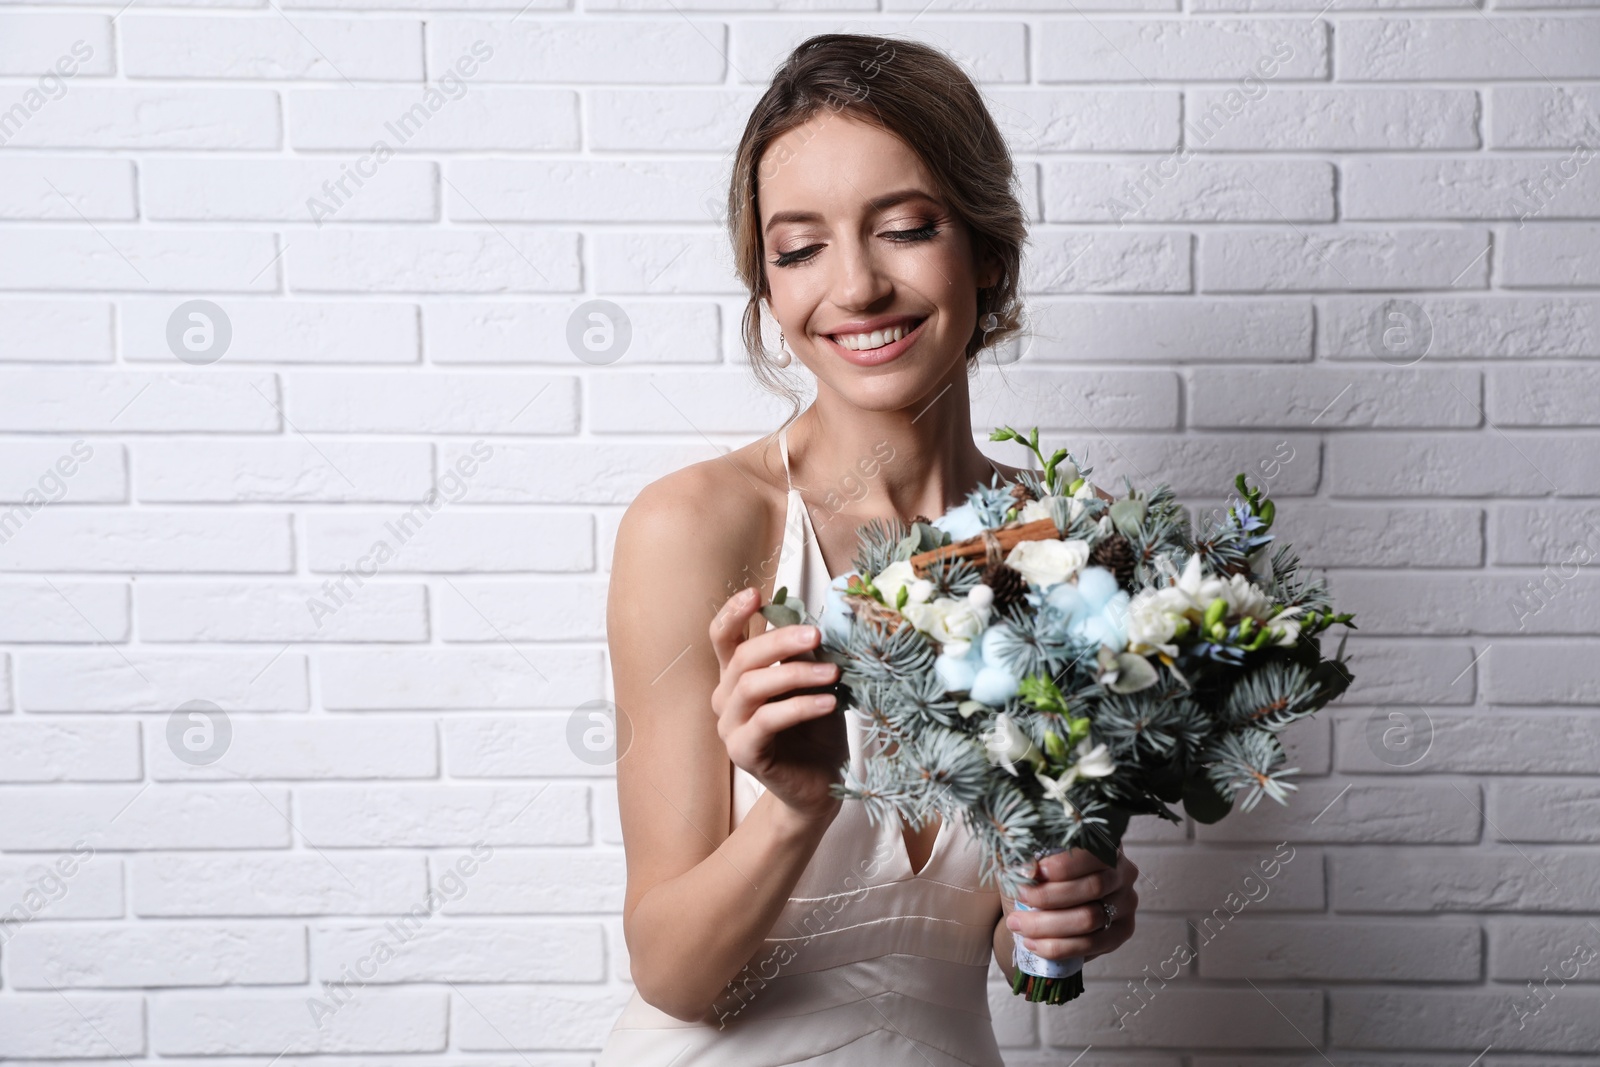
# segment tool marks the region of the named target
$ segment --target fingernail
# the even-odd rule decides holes
[[[1014,912],[1006,917],[1006,924],[1009,930],[1015,931],[1020,928],[1020,921]]]

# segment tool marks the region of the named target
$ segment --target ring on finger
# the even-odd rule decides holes
[[[1101,929],[1106,929],[1110,927],[1115,920],[1117,910],[1115,905],[1103,899],[1099,901],[1105,914],[1105,923]]]

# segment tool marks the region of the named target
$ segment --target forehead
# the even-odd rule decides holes
[[[826,108],[806,122],[792,128],[769,144],[757,166],[757,181],[763,228],[776,212],[814,212],[825,216],[844,215],[852,217],[871,210],[870,200],[889,191],[917,188],[936,196],[932,175],[915,152],[899,136],[843,112]]]

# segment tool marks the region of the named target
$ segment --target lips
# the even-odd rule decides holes
[[[915,320],[916,324],[902,339],[871,349],[859,351],[850,349],[841,344],[829,335],[822,335],[823,339],[831,350],[847,361],[860,366],[874,366],[889,362],[905,352],[920,336],[921,331],[927,322],[927,317]],[[889,326],[899,325],[906,320],[899,322],[891,322]]]

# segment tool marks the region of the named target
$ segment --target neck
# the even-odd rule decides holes
[[[964,500],[967,492],[995,471],[973,440],[967,372],[963,364],[956,364],[953,374],[922,399],[903,409],[874,411],[860,408],[820,384],[816,401],[791,423],[788,436],[792,477],[812,507],[847,516],[858,522],[896,517],[906,520],[919,514],[933,519]]]

